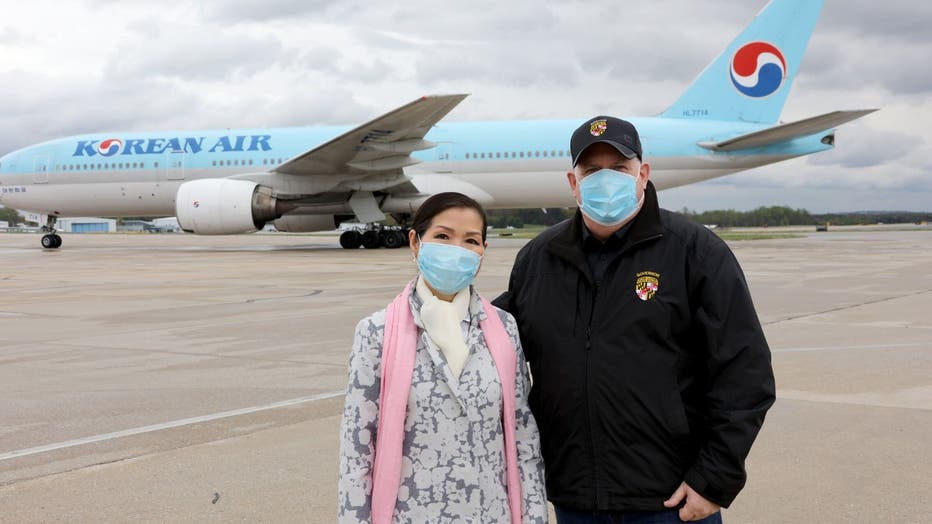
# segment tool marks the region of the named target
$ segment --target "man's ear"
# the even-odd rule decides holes
[[[574,200],[578,205],[581,201],[581,197],[579,193],[578,186],[579,182],[575,175],[574,171],[570,171],[566,173],[568,183],[570,187]]]

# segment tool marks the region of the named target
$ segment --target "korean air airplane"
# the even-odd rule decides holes
[[[389,215],[404,225],[427,196],[442,191],[460,191],[491,209],[576,206],[563,174],[570,166],[568,143],[572,131],[590,115],[567,120],[440,123],[467,95],[439,95],[419,98],[357,127],[310,127],[80,135],[54,140],[15,151],[0,158],[0,205],[48,216],[41,246],[58,249],[62,239],[55,231],[56,219],[71,216],[176,216],[183,230],[196,234],[219,235],[254,232],[271,221],[279,231],[333,230],[342,220],[371,224],[363,231],[346,231],[340,238],[342,247],[397,247],[406,243],[404,232],[377,225]],[[666,111],[656,117],[628,118],[639,130],[646,160],[652,166],[651,179],[659,191],[834,148],[836,127],[874,110],[836,111],[789,123],[777,122],[822,6],[822,0],[773,0]]]

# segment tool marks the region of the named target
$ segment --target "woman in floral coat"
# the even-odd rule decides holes
[[[485,249],[486,217],[479,203],[460,193],[440,193],[426,200],[415,215],[409,242],[420,272],[390,306],[362,320],[356,328],[341,433],[339,499],[339,520],[343,523],[371,522],[375,524],[394,522],[544,523],[548,521],[538,431],[526,399],[531,384],[512,315],[491,306],[471,287]]]

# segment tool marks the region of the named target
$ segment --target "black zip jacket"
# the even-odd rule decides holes
[[[580,510],[660,510],[683,480],[705,498],[727,508],[746,482],[744,461],[774,399],[775,389],[769,351],[740,266],[724,242],[705,228],[658,207],[655,189],[648,183],[643,204],[623,240],[624,247],[607,266],[601,282],[593,282],[582,245],[582,214],[546,230],[524,247],[517,256],[507,291],[494,302],[517,317],[521,339],[534,378],[529,402],[540,430],[548,497],[554,504]]]

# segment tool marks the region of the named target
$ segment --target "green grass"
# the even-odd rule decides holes
[[[527,227],[511,229],[501,229],[499,228],[490,230],[488,235],[504,238],[531,239],[537,236],[541,232],[547,228],[547,226],[527,226]]]
[[[772,233],[750,232],[722,232],[714,231],[718,236],[724,240],[729,241],[753,240],[782,239],[803,238],[807,235],[792,233]]]
[[[787,233],[745,232],[723,231],[714,231],[718,236],[724,240],[729,241],[752,240],[781,239],[804,238],[806,235],[795,233]],[[491,236],[503,238],[530,239],[535,237],[547,227],[545,226],[528,226],[528,227],[512,229],[494,229],[489,232]]]

